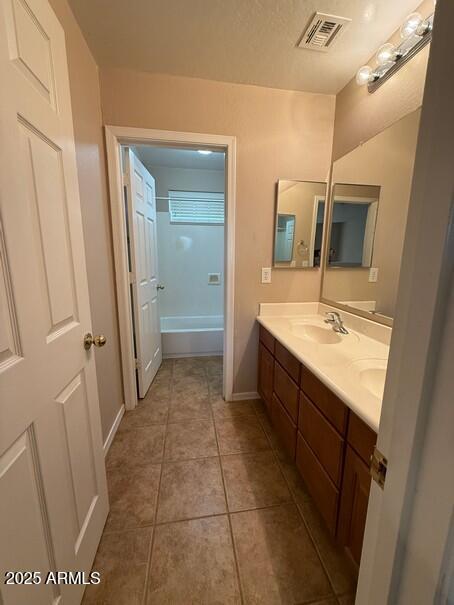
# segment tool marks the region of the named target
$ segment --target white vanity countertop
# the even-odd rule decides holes
[[[325,311],[337,310],[322,303],[279,303],[275,304],[261,304],[257,320],[267,330],[342,400],[346,405],[375,431],[378,432],[391,333],[391,329],[366,319],[338,310],[350,334],[345,335],[334,332],[331,326],[324,323]]]

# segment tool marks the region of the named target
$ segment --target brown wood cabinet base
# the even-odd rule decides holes
[[[296,464],[322,517],[331,533],[335,536],[336,532],[339,498],[339,492],[330,479],[328,475],[303,437],[298,432],[297,445]]]
[[[338,537],[353,559],[359,566],[360,562],[367,512],[371,479],[368,467],[352,448],[349,444],[347,448],[342,489],[342,496],[339,519]]]
[[[265,402],[273,425],[288,455],[294,460],[321,515],[330,531],[347,550],[355,562],[360,562],[370,488],[369,459],[376,441],[376,434],[341,401],[333,392],[302,364],[279,342],[261,326],[260,330],[258,391]]]

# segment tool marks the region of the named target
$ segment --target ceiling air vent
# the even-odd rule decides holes
[[[316,13],[311,22],[298,43],[298,47],[304,49],[309,49],[323,52],[327,52],[332,46],[351,21],[351,19],[320,13]]]

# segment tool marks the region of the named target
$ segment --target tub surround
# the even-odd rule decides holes
[[[275,339],[306,367],[374,431],[378,432],[382,401],[383,390],[391,333],[390,328],[342,311],[341,315],[350,334],[344,335],[334,332],[331,327],[324,323],[325,313],[336,309],[325,304],[324,303],[290,303],[260,304],[257,320]]]
[[[163,355],[164,358],[207,356],[213,355],[218,356],[223,355],[224,333],[224,317],[220,315],[218,316],[172,316],[160,318]]]

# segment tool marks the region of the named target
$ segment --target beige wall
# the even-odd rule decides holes
[[[103,333],[107,338],[106,346],[95,353],[103,437],[106,438],[123,401],[116,302],[115,297],[109,210],[107,193],[98,69],[69,7],[65,0],[49,0],[65,31],[70,83],[73,119],[80,193],[93,329],[95,333]]]
[[[388,81],[372,94],[368,93],[366,86],[358,86],[354,77],[336,97],[336,105],[333,150],[333,159],[335,160],[352,150],[358,145],[374,136],[392,124],[421,106],[430,45],[407,63]],[[425,17],[430,15],[434,9],[433,0],[425,0],[417,10]],[[390,40],[394,43],[399,43],[400,39],[397,32]],[[372,59],[370,65],[375,66]]]
[[[295,92],[169,76],[140,73],[123,70],[101,70],[101,91],[104,123],[116,125],[230,135],[237,136],[237,185],[234,386],[234,392],[256,391],[257,330],[255,320],[260,301],[311,301],[319,298],[320,271],[273,271],[271,285],[260,284],[260,268],[272,265],[275,187],[278,178],[326,181],[330,163],[335,99],[331,96]]]

